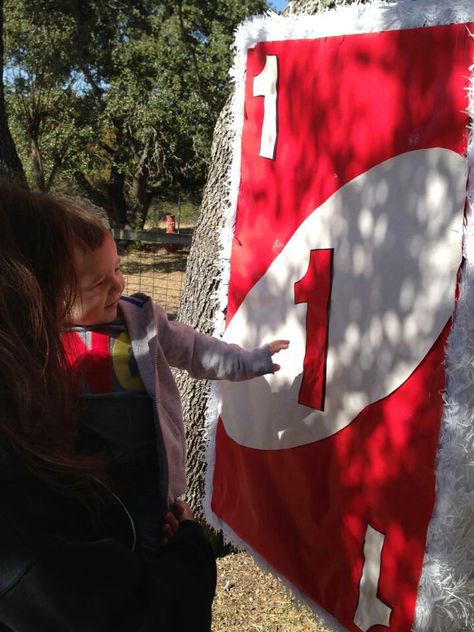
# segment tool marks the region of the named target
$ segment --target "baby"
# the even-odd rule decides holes
[[[277,340],[249,352],[213,337],[199,333],[189,326],[169,320],[165,312],[145,294],[123,297],[124,281],[115,243],[105,223],[99,218],[79,208],[66,205],[76,239],[75,260],[78,287],[70,318],[63,334],[63,342],[72,382],[81,393],[81,449],[104,453],[114,488],[132,515],[142,539],[146,542],[144,555],[154,554],[157,544],[157,535],[168,509],[185,490],[185,445],[180,396],[170,367],[185,369],[195,378],[242,380],[277,371],[280,367],[272,362],[272,355],[288,347],[288,341]]]

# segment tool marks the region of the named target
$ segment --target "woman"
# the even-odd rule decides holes
[[[49,197],[31,193],[0,182],[0,567],[0,629],[22,632],[79,632],[175,630],[209,631],[215,583],[215,563],[212,551],[186,503],[178,503],[174,516],[167,515],[166,536],[177,529],[151,565],[143,566],[132,519],[123,503],[110,488],[102,459],[96,455],[84,455],[77,451],[78,428],[76,403],[68,388],[59,326],[66,321],[76,295],[72,234],[63,207]]]

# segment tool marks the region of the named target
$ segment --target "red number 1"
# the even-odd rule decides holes
[[[294,284],[295,304],[307,303],[306,330],[306,348],[303,366],[303,378],[299,394],[299,403],[317,410],[324,410],[326,382],[326,366],[330,304],[333,270],[333,257],[334,249],[319,249],[311,251],[308,269],[304,277]]]

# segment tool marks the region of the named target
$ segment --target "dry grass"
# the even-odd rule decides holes
[[[298,605],[278,579],[260,569],[250,557],[243,553],[237,553],[218,560],[218,579],[216,596],[213,609],[213,632],[327,632],[326,628],[316,622],[312,613],[306,606]]]
[[[175,314],[178,308],[185,281],[186,259],[190,249],[183,248],[171,252],[162,246],[152,245],[144,245],[139,248],[120,247],[119,251],[122,259],[121,268],[126,280],[125,294],[129,295],[139,291],[149,295],[169,314]]]

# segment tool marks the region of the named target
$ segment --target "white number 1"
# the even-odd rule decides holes
[[[254,77],[253,86],[253,96],[264,96],[264,112],[259,155],[265,158],[274,159],[277,134],[277,94],[278,72],[278,61],[277,56],[271,55],[266,57],[266,63],[261,73]]]
[[[359,585],[359,599],[354,619],[354,623],[359,627],[362,632],[366,632],[374,625],[380,625],[389,627],[390,617],[392,609],[381,601],[377,596],[378,587],[381,567],[381,557],[382,549],[384,544],[385,536],[370,525],[368,525],[365,536],[364,549],[364,559],[363,570]]]

